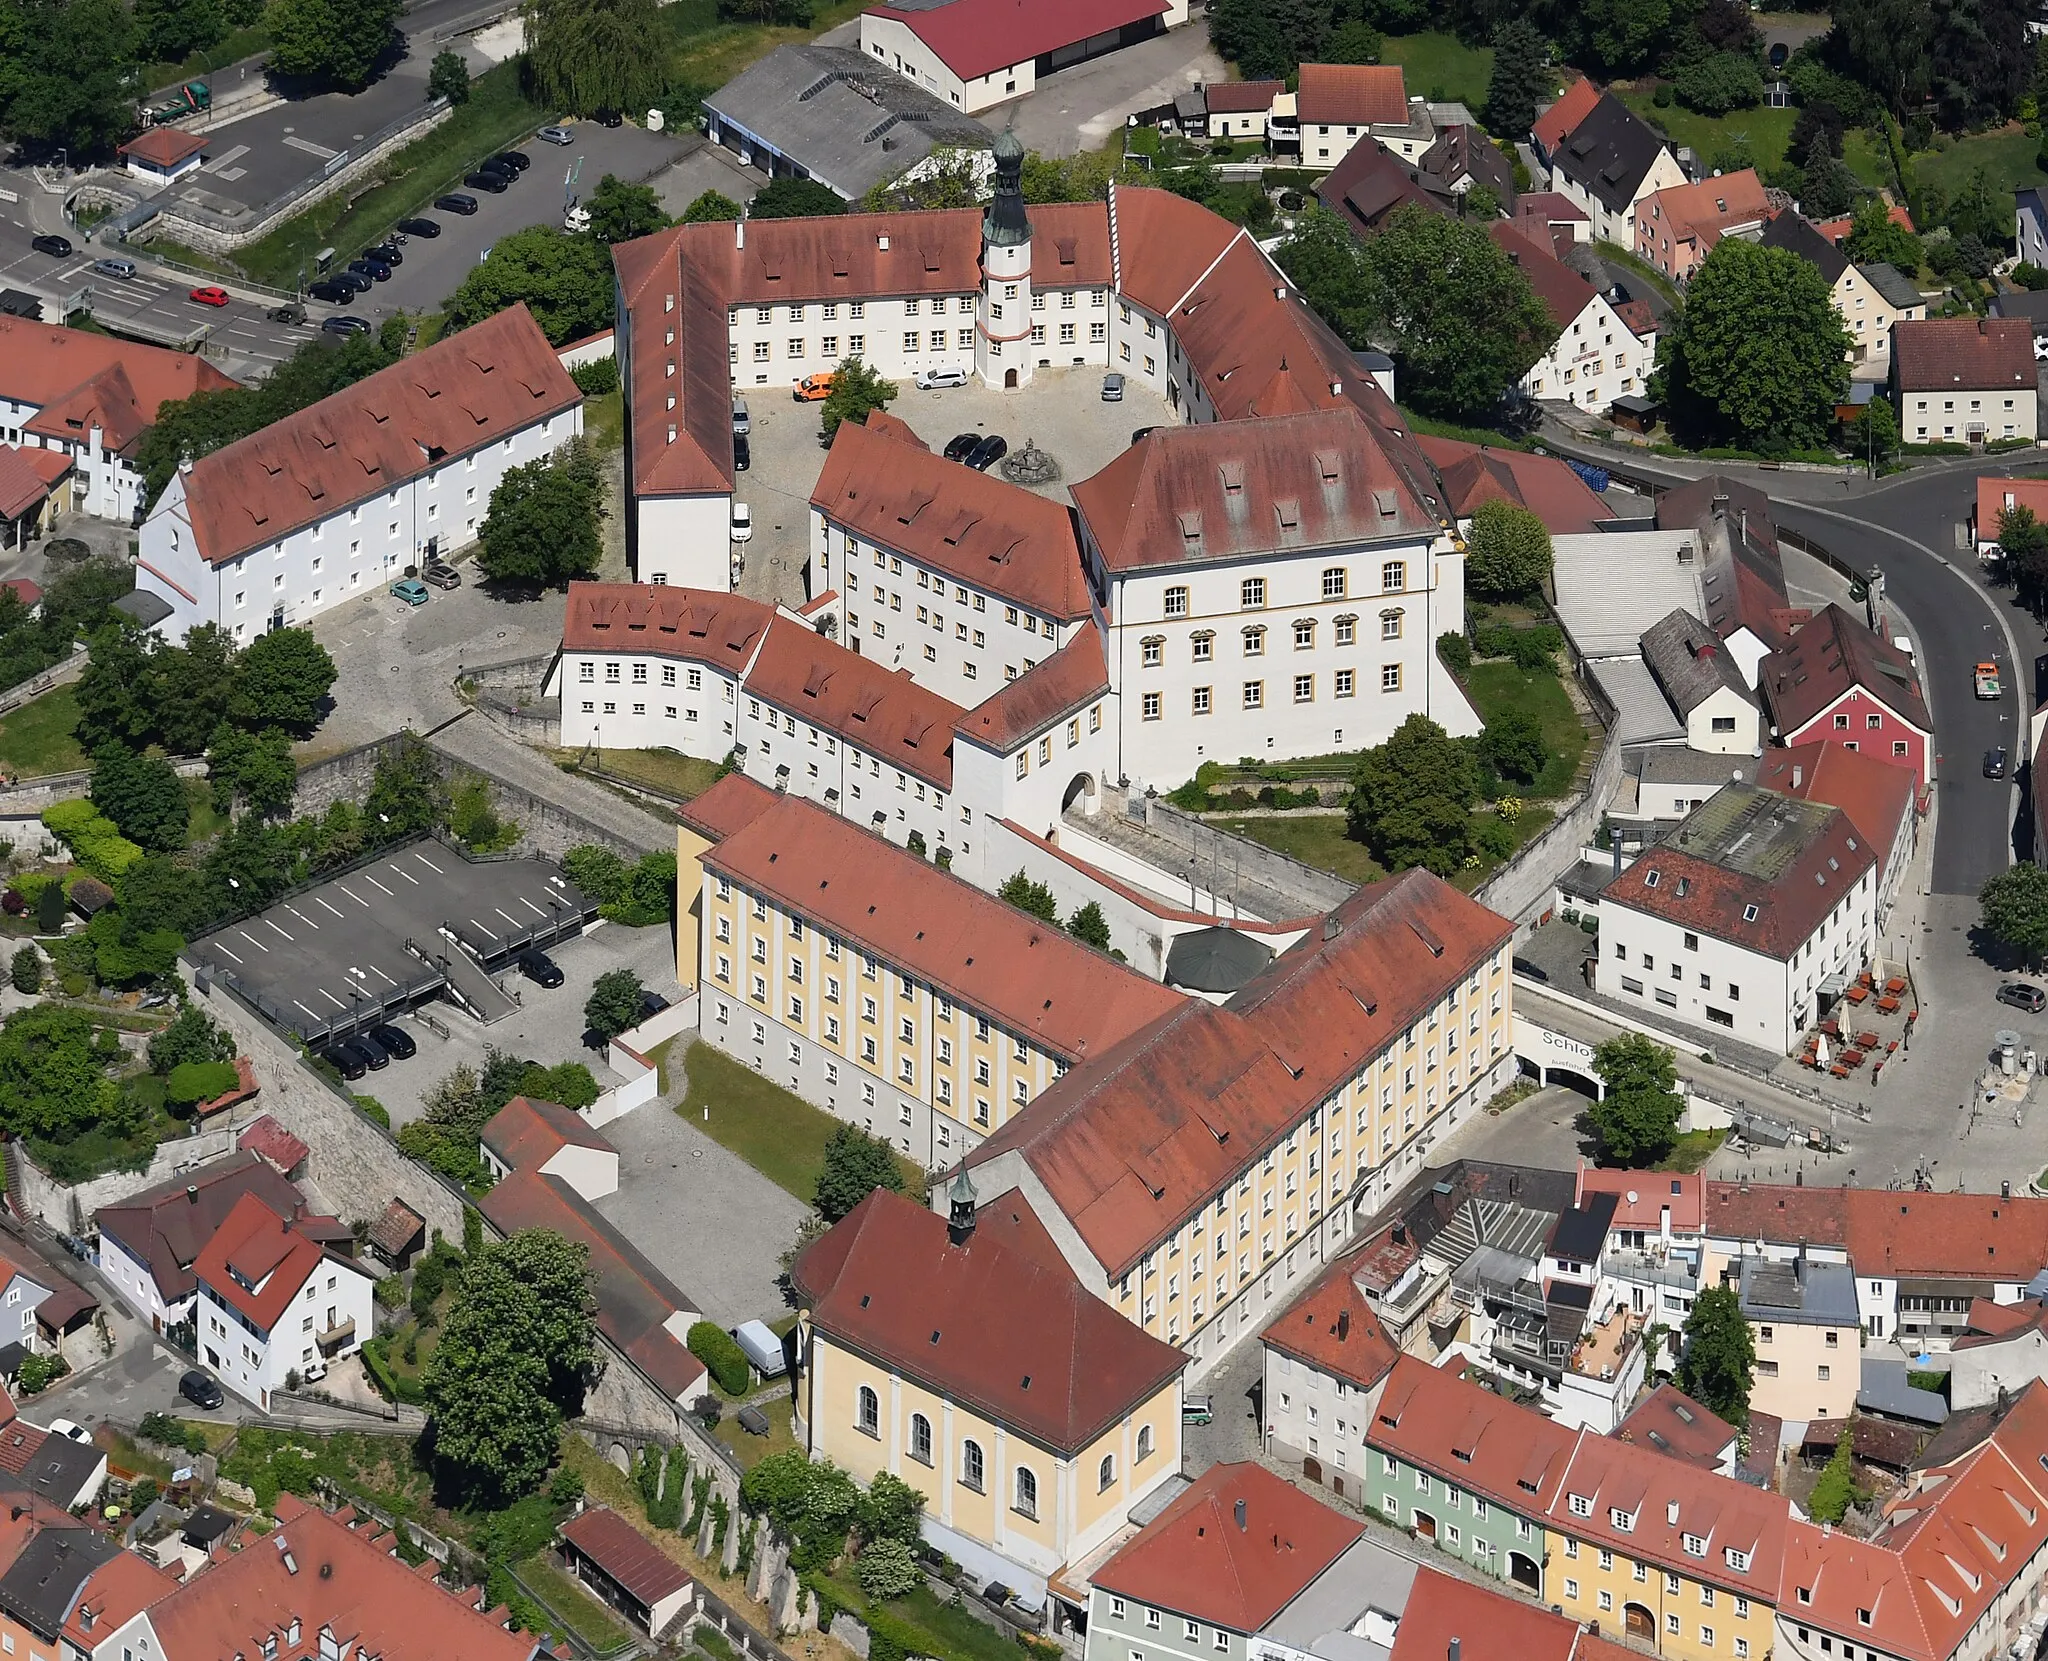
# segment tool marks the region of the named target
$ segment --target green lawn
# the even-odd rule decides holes
[[[1225,830],[1289,856],[1313,868],[1330,872],[1348,882],[1364,885],[1386,874],[1363,844],[1349,839],[1346,834],[1347,817],[1342,813],[1280,818],[1262,817],[1213,821]]]
[[[542,1552],[517,1565],[519,1578],[543,1601],[548,1612],[598,1652],[608,1651],[628,1640],[632,1636],[604,1605],[555,1565]]]
[[[747,1162],[768,1179],[809,1205],[823,1167],[825,1143],[843,1121],[801,1100],[707,1043],[691,1043],[684,1058],[689,1080],[688,1094],[677,1111],[695,1126]],[[908,1193],[922,1194],[926,1173],[912,1162],[899,1157]]]
[[[228,828],[231,821],[229,815],[218,812],[214,805],[211,785],[203,778],[184,780],[189,806],[187,845],[193,846],[210,840]]]
[[[1656,1169],[1665,1171],[1690,1173],[1700,1171],[1722,1145],[1728,1134],[1726,1129],[1692,1131],[1681,1134],[1671,1153]]]
[[[598,449],[606,451],[623,448],[625,422],[622,391],[585,398],[584,409],[584,433]]]
[[[1586,744],[1587,733],[1555,672],[1525,671],[1505,660],[1476,663],[1461,682],[1484,721],[1511,708],[1525,709],[1537,717],[1550,759],[1538,780],[1521,794],[1530,798],[1554,798],[1567,793],[1574,779]]]
[[[949,1661],[1018,1661],[1019,1647],[1006,1631],[999,1631],[960,1608],[940,1600],[927,1585],[920,1584],[909,1595],[878,1606],[885,1612],[922,1630],[929,1643],[920,1652]],[[867,1600],[861,1592],[849,1568],[827,1577],[839,1599],[857,1614],[867,1607]]]
[[[1403,417],[1412,431],[1419,434],[1504,449],[1529,450],[1532,446],[1531,440],[1506,434],[1487,428],[1471,427],[1426,416],[1403,404],[1400,408]],[[1603,255],[1612,251],[1603,249]]]
[[[739,1426],[736,1410],[723,1416],[713,1432],[714,1437],[734,1454],[743,1470],[750,1469],[768,1456],[794,1450],[797,1446],[792,1423],[792,1404],[786,1395],[758,1405],[772,1427],[767,1437],[751,1435]]]
[[[77,770],[87,766],[88,759],[74,737],[79,714],[72,688],[64,685],[0,718],[0,764],[9,772],[26,777]]]
[[[1491,47],[1469,47],[1449,33],[1429,31],[1385,38],[1380,61],[1403,66],[1408,95],[1464,102],[1477,116],[1483,112],[1494,55]]]
[[[1759,168],[1784,161],[1797,110],[1755,107],[1719,117],[1706,117],[1676,104],[1663,108],[1655,107],[1652,82],[1646,80],[1635,85],[1617,84],[1612,89],[1624,103],[1679,144],[1692,147],[1704,166],[1710,167],[1716,153],[1745,141],[1753,163]]]
[[[1951,144],[1946,151],[1921,153],[1911,160],[1915,183],[1935,185],[1951,196],[1965,187],[1978,169],[1986,169],[1993,194],[2004,196],[2018,188],[2048,183],[2048,177],[2038,165],[2039,141],[2017,127],[1968,136]]]
[[[598,751],[594,759],[606,774],[687,800],[707,790],[720,774],[720,764],[666,749]],[[555,751],[558,760],[565,762],[582,758],[582,750]]]

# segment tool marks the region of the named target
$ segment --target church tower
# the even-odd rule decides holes
[[[994,141],[995,191],[983,219],[982,291],[976,339],[976,370],[986,385],[1013,389],[1028,383],[1032,375],[1031,312],[1031,228],[1021,193],[1021,169],[1025,151],[1013,132],[1006,129]]]

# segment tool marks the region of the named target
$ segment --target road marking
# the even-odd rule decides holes
[[[249,153],[250,147],[245,144],[234,147],[216,158],[207,166],[206,171],[220,173],[222,169],[235,162],[244,155]]]
[[[295,907],[288,903],[285,908],[296,918],[309,928],[317,931],[319,927],[317,923],[308,918]]]
[[[442,870],[423,854],[417,854],[413,856],[421,863],[438,875],[445,874]]]
[[[300,1000],[294,998],[293,1003],[315,1021],[322,1019],[320,1013],[307,1006]]]
[[[344,914],[331,904],[323,896],[315,895],[315,901],[337,917],[342,917]]]
[[[234,182],[245,176],[247,169],[236,166],[217,170],[216,175],[222,182]]]
[[[394,863],[389,868],[392,872],[417,886],[421,886],[416,878]]]
[[[293,135],[283,138],[282,143],[323,160],[330,160],[342,152]]]
[[[388,897],[395,897],[394,892],[365,872],[364,880],[377,888]]]
[[[293,941],[293,937],[271,918],[263,919],[272,930],[288,941]]]
[[[219,949],[223,954],[228,956],[238,965],[242,964],[243,960],[238,955],[234,953],[223,944],[216,943]]]
[[[266,944],[249,933],[247,929],[241,929],[239,935],[246,943],[268,954],[270,950]]]

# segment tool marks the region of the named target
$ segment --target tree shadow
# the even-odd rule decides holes
[[[1972,955],[2002,973],[2015,973],[2023,971],[2028,965],[2025,952],[1998,939],[1979,921],[1968,926],[1966,935]]]

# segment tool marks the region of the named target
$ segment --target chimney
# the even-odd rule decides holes
[[[1247,1501],[1241,1497],[1234,1502],[1234,1520],[1241,1533],[1247,1529]]]
[[[1803,1187],[1803,1168],[1795,1173],[1795,1187]]]
[[[1350,1312],[1347,1308],[1340,1311],[1337,1324],[1337,1334],[1341,1342],[1347,1340],[1351,1322]]]
[[[954,1246],[964,1246],[974,1233],[977,1219],[977,1195],[963,1161],[949,1190],[949,1239]]]
[[[1676,1526],[1679,1519],[1679,1502],[1675,1497],[1667,1501],[1667,1525]]]
[[[1460,1637],[1455,1635],[1450,1638],[1447,1648],[1447,1661],[1461,1661],[1462,1642]]]
[[[1803,765],[1795,764],[1792,774],[1792,787],[1795,791],[1801,788],[1803,781]]]
[[[187,1185],[186,1192],[186,1197],[189,1204],[196,1204],[198,1196],[198,1190],[196,1185]]]
[[[742,217],[735,222],[736,234],[736,250],[744,250],[745,244],[745,230],[746,220],[743,212]]]
[[[1724,492],[1713,495],[1711,502],[1713,516],[1716,521],[1724,520],[1729,502],[1729,498]]]
[[[2012,1182],[2008,1179],[2001,1182],[2001,1195],[2003,1199],[2010,1200],[2012,1196]]]
[[[1342,932],[1343,924],[1334,912],[1325,916],[1322,927],[1321,934],[1322,939],[1326,941],[1335,939]]]

